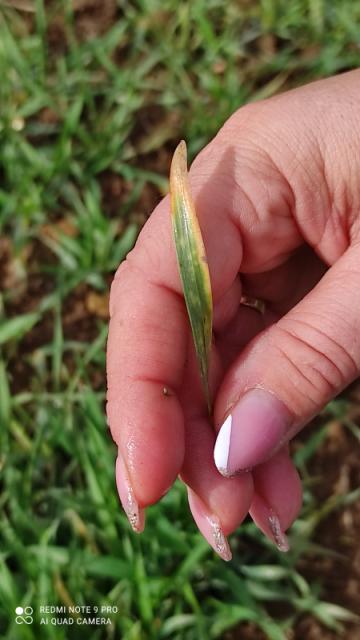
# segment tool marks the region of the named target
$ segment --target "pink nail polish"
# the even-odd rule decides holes
[[[134,531],[140,533],[144,530],[145,518],[145,513],[144,509],[140,508],[134,494],[125,464],[119,453],[116,460],[116,483],[119,496],[126,515]]]
[[[283,403],[271,393],[260,389],[251,389],[240,399],[222,425],[218,434],[214,451],[215,464],[222,475],[231,476],[242,470],[248,470],[264,461],[279,447],[290,427],[292,419],[290,413]]]
[[[288,539],[285,533],[282,529],[279,518],[276,512],[257,492],[254,496],[250,511],[250,514],[255,523],[263,532],[267,537],[275,543],[279,551],[284,552],[289,551],[289,544]]]
[[[222,559],[226,561],[231,560],[232,556],[228,542],[223,532],[219,518],[215,514],[211,513],[202,500],[197,495],[197,494],[188,487],[188,498],[191,511],[195,521],[200,531],[209,544]]]

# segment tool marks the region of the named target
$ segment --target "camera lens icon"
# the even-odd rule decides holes
[[[32,624],[33,620],[32,613],[33,615],[33,609],[31,606],[21,607],[23,606],[19,606],[15,608],[16,617],[15,620],[16,624]]]

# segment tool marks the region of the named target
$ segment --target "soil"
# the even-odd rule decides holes
[[[356,503],[331,513],[316,530],[315,542],[338,554],[308,557],[299,561],[299,569],[306,578],[322,582],[323,587],[322,598],[360,614],[360,504]],[[308,466],[312,476],[319,479],[313,490],[321,505],[329,496],[346,494],[360,486],[360,466],[359,443],[344,425],[334,420],[322,445]],[[44,272],[43,265],[53,265],[54,258],[41,241],[33,241],[24,257],[27,274],[25,281],[17,276],[9,237],[0,239],[0,289],[13,292],[5,303],[7,316],[13,316],[34,310],[43,296],[55,288],[53,277]],[[90,342],[96,337],[99,318],[107,318],[107,294],[101,295],[86,285],[80,285],[68,297],[63,308],[63,324],[65,337]],[[76,0],[75,4],[77,36],[82,39],[104,32],[118,15],[114,0]],[[115,216],[131,188],[120,176],[105,171],[99,178],[104,210],[108,216]],[[143,150],[142,155],[137,154],[137,162],[144,168],[167,175],[174,144],[178,137],[178,121],[174,122],[174,140],[166,139],[159,150]],[[289,636],[289,640],[332,640],[340,635],[328,630],[311,616],[304,615]],[[22,353],[29,353],[52,339],[53,317],[50,311],[22,341],[20,347]],[[144,223],[161,195],[155,186],[146,184],[130,218],[140,224]],[[135,126],[132,143],[138,148],[150,130],[161,122],[162,113],[149,108],[141,111],[141,116]],[[28,390],[32,369],[14,354],[9,363],[12,380],[12,393]],[[65,30],[61,17],[54,15],[48,34],[49,45],[54,56],[66,48]],[[247,623],[224,635],[224,640],[266,640],[265,636],[253,623]],[[349,390],[348,395],[351,401],[351,419],[360,426],[360,382]],[[346,623],[342,637],[346,640],[360,640],[360,628]],[[105,388],[105,380],[97,371],[94,375],[94,388]],[[264,36],[261,46],[266,50],[274,46],[272,40]],[[295,447],[301,446],[301,441],[307,438],[312,427],[308,428]],[[59,222],[49,220],[50,226]]]

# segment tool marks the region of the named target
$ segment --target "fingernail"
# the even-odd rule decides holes
[[[290,547],[287,536],[283,530],[277,513],[259,494],[255,494],[251,507],[250,512],[251,517],[264,534],[275,543],[279,551],[284,552],[288,552]]]
[[[189,505],[195,521],[200,531],[204,537],[217,554],[224,560],[227,561],[231,560],[232,556],[228,542],[223,532],[219,518],[215,514],[211,513],[203,501],[199,498],[195,492],[188,488],[188,495]]]
[[[270,509],[270,512],[268,516],[268,520],[271,531],[276,545],[280,552],[288,552],[290,547],[286,534],[282,531],[279,518],[273,509]]]
[[[242,470],[248,470],[267,459],[278,447],[290,426],[291,422],[291,414],[282,402],[271,393],[260,389],[253,389],[246,393],[235,406],[224,422],[219,431],[214,450],[214,457],[215,463],[220,473],[225,476],[230,476]]]
[[[135,532],[140,533],[144,530],[145,518],[145,513],[144,509],[140,508],[134,494],[125,464],[120,455],[117,456],[116,463],[116,484],[121,503],[132,528]]]

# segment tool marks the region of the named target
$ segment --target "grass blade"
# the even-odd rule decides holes
[[[0,345],[5,343],[11,340],[20,340],[34,325],[39,320],[40,316],[38,313],[34,312],[33,313],[29,313],[5,320],[0,324]]]
[[[213,310],[210,278],[204,244],[189,187],[187,173],[187,155],[185,142],[181,141],[174,153],[171,165],[170,176],[170,185],[172,220],[177,258],[184,295],[190,322],[203,386],[209,412],[211,414],[211,401],[208,380],[209,359],[212,336],[212,320]]]

